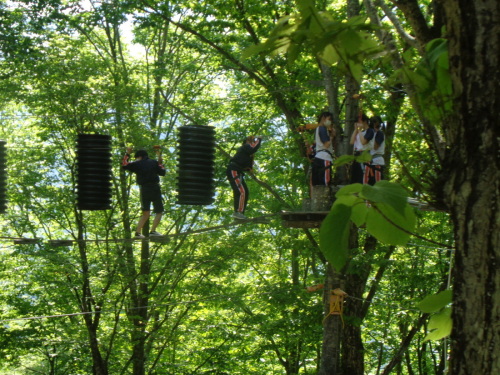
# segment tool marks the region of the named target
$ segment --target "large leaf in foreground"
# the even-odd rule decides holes
[[[332,266],[337,270],[341,270],[347,261],[348,253],[348,248],[349,230],[351,211],[351,206],[343,204],[334,204],[331,211],[323,221],[320,231],[320,249]]]

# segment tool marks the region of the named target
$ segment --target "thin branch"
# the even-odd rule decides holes
[[[388,262],[386,262],[380,266],[375,276],[374,281],[370,288],[369,292],[365,299],[362,308],[360,315],[363,320],[365,318],[372,301],[377,290],[380,282],[384,274],[384,273],[388,266]],[[390,246],[386,252],[383,259],[387,261],[390,259],[396,248],[395,246]]]
[[[405,17],[408,21],[416,35],[416,38],[419,44],[424,45],[428,43],[431,40],[439,35],[434,35],[433,30],[429,26],[426,20],[424,15],[421,10],[421,7],[417,0],[390,0],[397,8],[401,10]]]
[[[418,42],[415,37],[407,33],[399,20],[390,7],[388,7],[384,0],[374,0],[374,4],[378,6],[382,9],[384,13],[389,19],[402,39],[412,47],[419,48]],[[368,0],[365,0],[365,4]]]
[[[403,232],[410,235],[423,240],[427,242],[429,242],[439,246],[443,248],[452,249],[454,249],[454,247],[447,244],[444,244],[430,239],[409,231],[403,228],[397,224],[395,223],[384,214],[376,205],[376,203],[372,203],[372,207],[379,213],[383,216],[382,217],[392,225]]]

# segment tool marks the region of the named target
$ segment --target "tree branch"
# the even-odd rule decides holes
[[[405,18],[410,24],[415,34],[416,39],[418,43],[422,46],[426,44],[433,39],[440,36],[435,34],[428,24],[417,0],[390,0],[394,5],[403,12]]]

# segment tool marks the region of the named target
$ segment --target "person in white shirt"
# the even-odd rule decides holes
[[[335,137],[335,131],[333,125],[333,115],[329,112],[322,112],[318,118],[318,126],[315,131],[315,137],[316,151],[315,156],[312,162],[312,185],[315,186],[321,185],[325,186],[329,186],[331,179],[331,171],[334,151],[333,148],[333,144]]]
[[[385,146],[385,135],[383,131],[384,128],[382,120],[380,116],[374,116],[370,119],[370,123],[373,128],[375,132],[373,140],[373,146],[370,151],[372,158],[371,162],[365,165],[365,171],[364,176],[363,183],[373,185],[384,178],[384,168],[385,162],[384,158]]]
[[[364,151],[373,149],[374,139],[375,133],[374,129],[370,126],[369,119],[364,113],[361,117],[360,121],[354,124],[354,130],[351,136],[350,144],[354,145],[353,146],[353,151],[355,156],[359,156]],[[355,160],[351,166],[351,183],[363,183],[364,177],[364,165],[356,161]]]

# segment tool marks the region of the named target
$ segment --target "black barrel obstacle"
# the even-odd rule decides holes
[[[7,185],[6,164],[6,142],[0,139],[0,213],[5,213],[7,206]]]
[[[77,140],[77,205],[80,210],[105,210],[111,208],[111,199],[112,193],[111,188],[112,170],[111,147],[111,136],[107,135],[91,134],[79,134]]]
[[[208,205],[213,203],[215,190],[214,183],[214,176],[215,168],[214,164],[215,156],[215,131],[213,127],[196,125],[179,127],[178,169],[177,186],[178,199],[176,203],[187,205]]]

